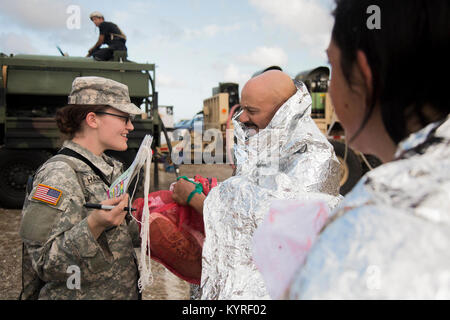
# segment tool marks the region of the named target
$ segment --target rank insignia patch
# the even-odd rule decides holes
[[[36,191],[32,198],[40,201],[54,205],[58,205],[57,204],[60,199],[62,195],[62,191],[42,184],[38,184]]]

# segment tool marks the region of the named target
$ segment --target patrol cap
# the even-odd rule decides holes
[[[71,93],[68,98],[68,104],[71,105],[75,104],[78,105],[107,105],[125,113],[135,115],[145,113],[143,111],[130,101],[128,87],[123,84],[107,78],[91,76],[86,77],[78,77],[73,80]]]
[[[93,17],[95,17],[104,18],[103,14],[98,11],[95,11],[91,13],[89,17],[90,17],[91,21]]]

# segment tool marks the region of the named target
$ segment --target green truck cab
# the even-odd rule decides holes
[[[120,82],[128,86],[131,102],[145,109],[145,114],[133,122],[135,130],[130,133],[128,143],[129,149],[125,152],[107,152],[127,165],[131,163],[144,136],[151,133],[154,137],[154,145],[160,145],[161,122],[158,113],[157,92],[155,92],[155,64],[141,64],[128,61],[95,61],[89,58],[60,56],[22,55],[5,55],[0,52],[0,183],[0,207],[9,208],[21,208],[23,203],[27,179],[40,165],[57,152],[62,145],[63,139],[56,125],[54,117],[57,109],[66,105],[73,80],[80,76],[100,76]],[[157,184],[157,176],[154,183]]]

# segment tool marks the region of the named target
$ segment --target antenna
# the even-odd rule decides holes
[[[63,53],[63,52],[59,46],[57,45],[56,47],[62,56],[68,56],[68,54],[67,53]]]

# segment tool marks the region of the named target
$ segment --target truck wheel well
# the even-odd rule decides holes
[[[41,164],[42,164],[52,155],[47,152],[44,152],[36,150],[32,151],[26,150],[20,150],[1,148],[0,151],[0,179],[2,182],[0,185],[0,202],[3,207],[8,208],[18,209],[22,207],[25,195],[25,188],[28,176],[33,174]]]

